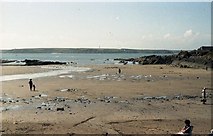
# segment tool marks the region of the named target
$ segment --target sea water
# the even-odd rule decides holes
[[[3,53],[2,55],[2,59],[12,60],[16,60],[21,61],[26,59],[48,61],[56,61],[71,62],[75,63],[79,65],[85,65],[104,64],[113,64],[118,63],[113,59],[120,58],[125,58],[123,59],[142,57],[140,56],[159,55],[172,55],[170,54],[164,54],[138,53]]]
[[[90,70],[90,68],[87,68],[87,65],[91,65],[112,64],[117,64],[118,62],[119,61],[114,61],[114,59],[119,58],[124,58],[126,59],[131,58],[135,58],[143,56],[154,55],[172,55],[170,54],[160,54],[140,53],[102,53],[104,54],[98,53],[5,53],[1,54],[2,59],[9,60],[18,60],[17,63],[22,64],[24,63],[20,61],[22,61],[26,59],[36,60],[47,61],[55,61],[72,62],[78,65],[72,66],[60,66],[56,67],[56,69],[50,66],[46,66],[51,70],[47,72],[38,73],[26,74],[8,75],[4,75],[0,76],[0,82],[3,81],[7,81],[12,80],[36,78],[42,77],[55,76],[63,74],[68,74],[74,72],[82,72]],[[12,65],[14,65],[14,62],[12,62]]]

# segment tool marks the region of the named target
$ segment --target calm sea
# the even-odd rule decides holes
[[[118,63],[113,60],[116,58],[126,58],[124,59],[130,58],[134,58],[143,56],[154,55],[172,55],[170,54],[159,54],[141,53],[100,53],[4,53],[0,55],[2,55],[2,59],[13,60],[19,60],[19,61],[27,59],[35,59],[45,61],[59,61],[72,62],[76,63],[80,65],[97,64],[113,64]]]

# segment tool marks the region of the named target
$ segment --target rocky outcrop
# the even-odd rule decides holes
[[[52,61],[46,61],[34,60],[30,60],[26,59],[22,61],[14,60],[0,60],[0,65],[17,65],[28,66],[43,65],[57,65],[66,64],[66,62]]]
[[[4,60],[0,59],[0,64],[5,63],[9,63],[17,61],[15,60]]]
[[[176,66],[183,68],[205,68],[203,69],[213,68],[213,52],[212,47],[210,47],[206,48],[202,47],[197,50],[189,51],[181,51],[177,54],[176,55],[160,56],[154,55],[148,56],[144,56],[139,58],[121,59],[114,59],[116,60],[120,60],[120,63],[122,63],[126,64],[126,62],[134,62],[132,63],[139,62],[137,63],[142,65],[155,64],[166,64]]]
[[[33,60],[29,60],[25,59],[23,62],[27,63],[24,65],[28,66],[39,65],[57,65],[66,64],[66,62],[52,61],[47,61]]]
[[[173,65],[186,68],[203,68],[207,69],[209,68],[213,68],[212,61],[213,63],[213,59],[212,57],[213,53],[212,50],[201,50],[197,49],[199,50],[194,50],[189,52],[185,51],[181,51],[176,57],[173,61],[172,64]]]
[[[173,59],[174,59],[174,56],[170,55],[172,56],[164,56],[150,55],[152,56],[148,56],[142,57],[136,60],[140,63],[139,64],[145,65],[148,64],[171,64]]]

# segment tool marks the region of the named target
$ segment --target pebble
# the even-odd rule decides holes
[[[38,106],[37,109],[41,109],[43,107]]]
[[[47,106],[44,102],[40,105],[43,106]]]
[[[13,124],[18,124],[18,122],[13,122]]]

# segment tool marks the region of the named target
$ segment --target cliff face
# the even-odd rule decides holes
[[[169,64],[180,67],[189,68],[205,68],[205,69],[209,68],[213,68],[213,63],[212,65],[213,59],[213,52],[212,47],[205,48],[203,49],[202,47],[197,50],[189,51],[181,51],[176,55],[162,56],[158,56],[154,55],[141,57],[140,58],[122,59],[121,62],[130,61],[137,62],[142,65],[155,64]]]

